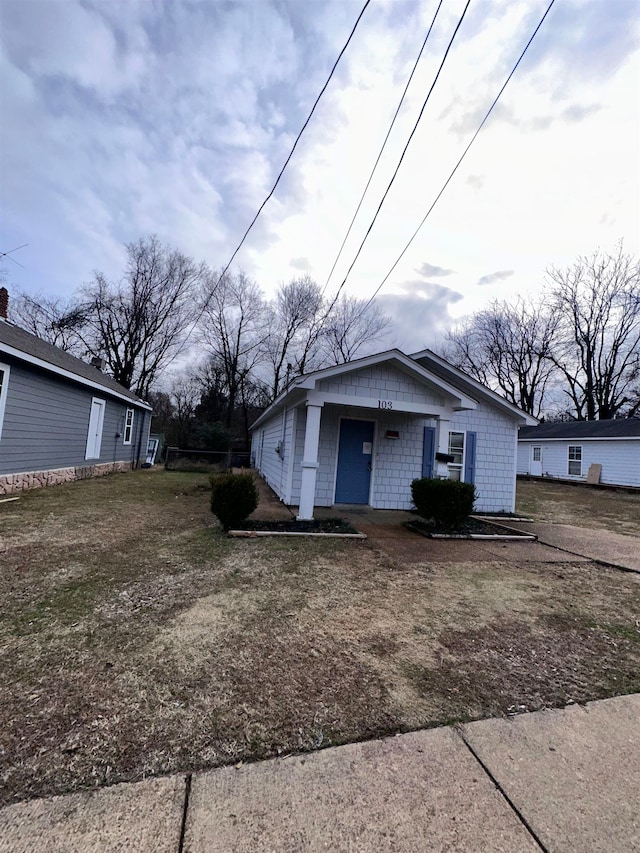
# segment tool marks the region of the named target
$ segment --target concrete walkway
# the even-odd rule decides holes
[[[119,851],[259,853],[265,851],[490,851],[640,851],[640,693],[563,709],[423,731],[243,766],[148,781],[13,805],[0,811],[0,851],[14,853],[30,851]]]
[[[637,537],[601,529],[587,528],[570,525],[539,522],[528,524],[513,522],[511,526],[534,533],[538,536],[541,543],[561,549],[567,552],[628,570],[640,573],[640,541]]]

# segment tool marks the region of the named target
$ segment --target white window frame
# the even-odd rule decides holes
[[[466,443],[466,431],[462,430],[450,430],[448,436],[448,453],[453,456],[452,451],[451,439],[452,435],[462,435],[462,457],[460,463],[448,463],[447,467],[450,475],[450,473],[455,470],[460,472],[459,481],[464,482]]]
[[[133,433],[134,415],[134,408],[127,408],[124,418],[123,439],[123,445],[131,445]]]
[[[569,445],[568,448],[568,469],[567,467],[568,476],[582,476],[582,451],[583,449],[581,445]],[[577,472],[571,470],[572,463],[578,463],[579,469]]]
[[[0,439],[1,439],[7,395],[8,395],[8,388],[10,373],[10,366],[4,363],[0,363],[0,370],[3,374],[2,384],[0,386]]]
[[[532,447],[532,462],[542,462],[542,447],[537,445]],[[537,458],[535,457],[537,452]]]
[[[106,407],[106,402],[104,399],[92,397],[89,418],[86,449],[85,454],[85,459],[100,459],[100,454],[104,423],[104,418]],[[92,415],[95,403],[99,404],[100,408],[96,432],[99,437],[97,444],[97,455],[90,454],[90,450],[95,449],[91,441]]]

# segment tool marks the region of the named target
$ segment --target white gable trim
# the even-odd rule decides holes
[[[296,391],[300,397],[299,403],[305,399],[310,400],[313,393],[315,402],[317,383],[322,380],[332,378],[382,364],[396,364],[397,368],[413,376],[421,382],[451,398],[451,407],[454,411],[465,410],[476,410],[477,401],[468,396],[455,387],[417,363],[400,351],[395,349],[316,371],[298,378],[283,392],[278,397],[252,425],[252,430],[271,418],[282,404]],[[345,395],[322,394],[323,401],[314,404],[331,403],[357,406],[378,409],[378,400],[357,397],[351,398]],[[398,410],[422,414],[426,412],[436,415],[439,411],[438,406],[428,405],[422,406],[398,403]],[[410,406],[403,410],[400,406]]]
[[[539,420],[525,412],[515,405],[509,402],[491,389],[454,367],[444,359],[438,356],[429,349],[425,349],[411,355],[410,358],[413,360],[424,358],[430,359],[440,366],[447,370],[453,377],[458,378],[471,385],[482,396],[489,400],[495,405],[505,410],[514,416],[523,421],[525,426],[538,426]]]
[[[85,378],[65,369],[55,366],[48,362],[28,354],[18,349],[2,343],[1,351],[16,358],[17,359],[28,363],[100,392],[117,398],[127,402],[129,406],[134,405],[152,412],[152,407],[147,403],[139,399],[134,396],[130,397],[120,393],[105,385]]]

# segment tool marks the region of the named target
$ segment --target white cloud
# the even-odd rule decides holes
[[[150,232],[216,268],[225,264],[271,186],[360,9],[341,0],[325,2],[191,3],[4,2],[0,74],[3,78],[2,189],[6,245],[31,244],[19,257],[27,269],[10,269],[15,285],[67,295],[97,268],[116,278],[122,267],[122,244]],[[638,27],[633,2],[616,0],[616,12],[593,0],[557,2],[495,112],[414,242],[381,291],[382,304],[397,317],[399,346],[418,349],[457,316],[479,309],[487,299],[537,291],[546,266],[566,264],[599,245],[609,248],[622,236],[629,251],[639,251],[638,147],[639,101]],[[325,283],[433,13],[434,4],[394,1],[370,5],[280,184],[237,260],[267,288],[304,270]],[[547,5],[546,0],[480,0],[472,5],[397,178],[345,289],[368,298],[377,288],[438,193]],[[415,120],[463,2],[444,5],[381,164],[328,289],[333,291],[345,276]],[[491,290],[475,286],[494,269]],[[449,289],[428,282],[445,276]]]

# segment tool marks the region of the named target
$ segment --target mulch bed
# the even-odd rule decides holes
[[[314,533],[337,534],[357,534],[359,531],[343,518],[333,518],[318,520],[297,520],[293,518],[285,520],[273,520],[269,521],[255,520],[247,520],[238,528],[244,530],[289,533]]]
[[[424,536],[447,536],[466,538],[474,536],[511,536],[529,539],[531,534],[475,518],[470,518],[462,525],[454,529],[438,527],[434,521],[418,517],[404,525],[409,529]]]

